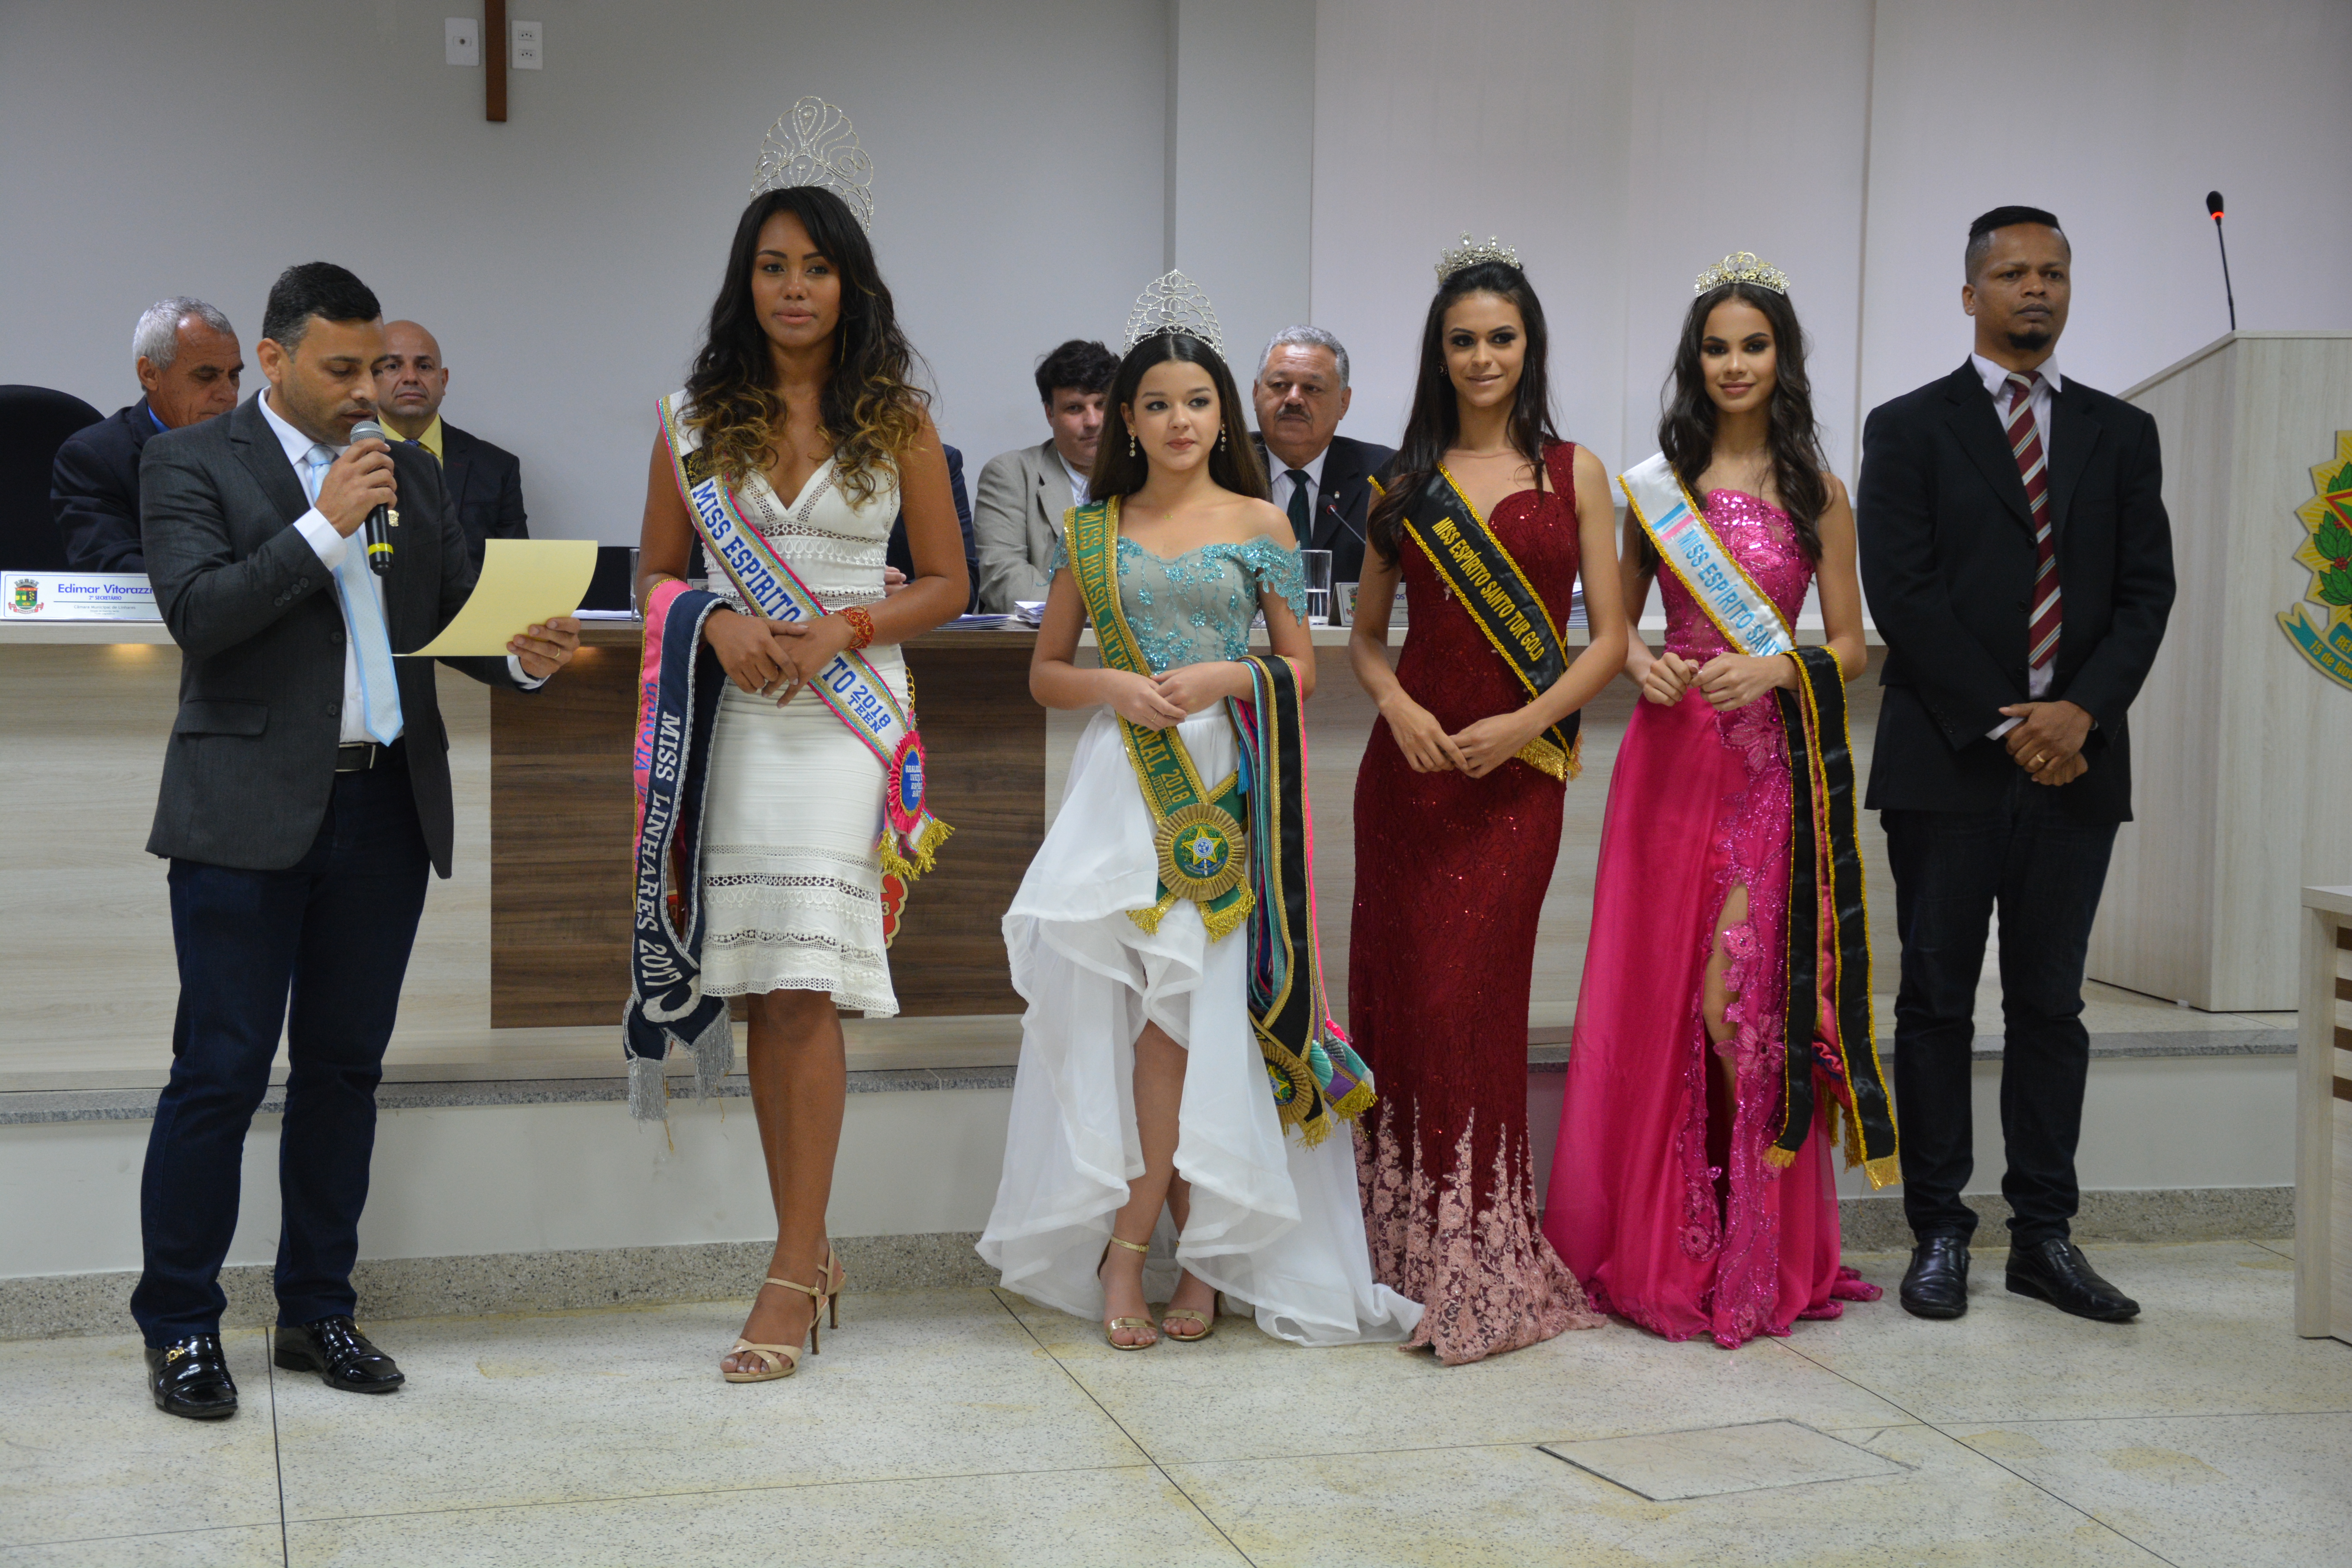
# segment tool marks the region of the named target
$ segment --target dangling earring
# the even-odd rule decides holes
[[[1137,440],[1134,435],[1130,432],[1129,447],[1129,454],[1131,458],[1139,455],[1139,450]]]
[[[1226,445],[1226,433],[1222,427],[1216,445],[1221,451]]]

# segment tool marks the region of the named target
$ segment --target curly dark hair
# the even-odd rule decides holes
[[[1159,332],[1143,340],[1122,359],[1106,400],[1105,420],[1087,487],[1094,500],[1131,496],[1141,489],[1149,475],[1149,458],[1129,451],[1130,431],[1123,411],[1135,399],[1142,376],[1155,365],[1172,361],[1199,364],[1208,371],[1220,401],[1222,441],[1212,448],[1209,460],[1212,479],[1227,490],[1261,500],[1270,497],[1266,475],[1244,421],[1245,404],[1223,359],[1204,342],[1185,332]]]
[[[1041,360],[1034,374],[1041,402],[1051,407],[1055,391],[1067,388],[1086,394],[1106,393],[1115,377],[1120,362],[1099,341],[1072,339],[1062,343]]]
[[[838,269],[841,284],[841,311],[835,336],[835,370],[819,398],[818,425],[832,441],[839,477],[846,491],[861,502],[875,494],[879,469],[909,448],[920,430],[929,395],[914,380],[919,358],[898,325],[892,296],[879,274],[868,239],[841,198],[820,187],[802,185],[754,196],[742,214],[729,255],[726,274],[687,385],[686,425],[697,430],[730,485],[773,466],[775,432],[785,410],[773,389],[775,372],[771,345],[753,305],[751,280],[760,234],[770,217],[782,211],[797,216],[817,249]]]
[[[1685,486],[1696,492],[1700,479],[1713,460],[1718,410],[1706,391],[1701,350],[1710,312],[1726,301],[1739,300],[1765,315],[1776,349],[1776,384],[1769,404],[1768,442],[1780,500],[1809,560],[1820,561],[1819,520],[1829,501],[1824,459],[1812,406],[1803,333],[1790,300],[1781,292],[1736,279],[1717,286],[1695,299],[1683,327],[1668,384],[1666,405],[1658,431],[1661,448]],[[1640,544],[1643,564],[1654,567],[1655,551],[1644,535]]]
[[[1443,339],[1445,313],[1454,302],[1470,294],[1484,292],[1501,296],[1519,311],[1526,335],[1523,366],[1510,418],[1510,441],[1532,467],[1539,492],[1546,483],[1544,447],[1559,439],[1551,416],[1548,376],[1549,335],[1541,304],[1521,268],[1506,262],[1484,262],[1461,269],[1441,282],[1426,314],[1412,411],[1382,493],[1367,518],[1367,537],[1384,563],[1393,565],[1399,558],[1403,509],[1459,437],[1459,404],[1448,370]]]

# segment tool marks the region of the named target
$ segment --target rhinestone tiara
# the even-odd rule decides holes
[[[846,204],[863,229],[870,234],[875,204],[871,191],[872,167],[845,111],[816,97],[803,97],[774,122],[767,133],[750,194],[754,198],[775,190],[814,184],[832,191]]]
[[[1441,284],[1456,273],[1473,266],[1487,263],[1497,263],[1516,268],[1519,265],[1516,249],[1502,246],[1492,235],[1485,244],[1474,243],[1469,232],[1463,231],[1460,246],[1444,250],[1435,265],[1436,275]]]
[[[1177,332],[1193,336],[1223,357],[1223,345],[1219,320],[1204,290],[1180,270],[1171,270],[1150,283],[1139,296],[1126,321],[1125,352],[1130,352],[1146,339],[1161,333]]]
[[[1734,282],[1752,284],[1787,296],[1790,280],[1780,269],[1761,263],[1753,253],[1742,251],[1729,255],[1699,274],[1695,284],[1695,295],[1703,294],[1717,287]]]

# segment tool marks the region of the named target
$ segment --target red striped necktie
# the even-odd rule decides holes
[[[2008,417],[2008,437],[2032,510],[2037,554],[2037,565],[2029,618],[2029,669],[2039,668],[2055,657],[2062,628],[2061,592],[2049,509],[2046,455],[2032,406],[2032,394],[2041,379],[2037,371],[2006,377],[2011,395]]]

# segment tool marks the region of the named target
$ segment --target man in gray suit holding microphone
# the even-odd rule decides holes
[[[356,1227],[366,1197],[381,1067],[425,892],[427,866],[448,876],[454,826],[446,742],[431,663],[393,658],[435,637],[471,594],[476,572],[431,456],[353,427],[375,416],[373,371],[386,351],[376,297],[345,268],[319,261],[289,268],[271,289],[256,356],[270,387],[227,416],[151,438],[142,456],[142,535],[157,603],[184,661],[149,851],[166,858],[181,987],[171,1076],[157,1106],[141,1189],[144,1269],[132,1297],[158,1409],[200,1420],[234,1415],[237,1393],[217,1334],[225,1300],[216,1279],[236,1226],[242,1147],[283,1029],[290,1056],[280,1160],[282,1229],[276,1267],[275,1363],[352,1392],[391,1393],[403,1375],[353,1325]],[[509,657],[448,661],[485,683],[534,689],[572,658],[578,623],[560,616],[509,641]],[[389,509],[390,557],[373,570],[358,534],[377,508]]]

